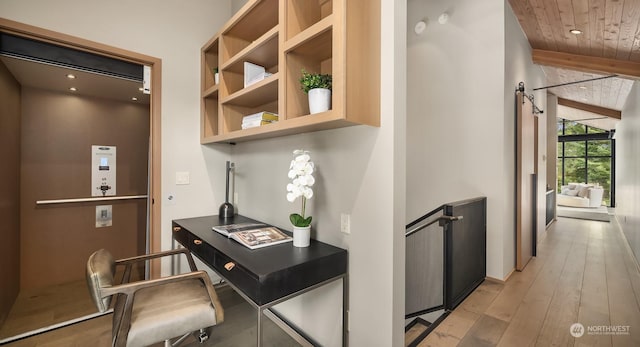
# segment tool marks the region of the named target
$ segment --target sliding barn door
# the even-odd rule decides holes
[[[533,110],[533,103],[521,92],[516,93],[516,270],[522,271],[533,255],[535,208],[535,202],[534,198],[535,192],[534,185],[536,180],[535,159],[536,147],[535,134],[535,116]]]

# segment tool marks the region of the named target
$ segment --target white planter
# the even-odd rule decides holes
[[[217,84],[215,85],[219,84],[219,73],[215,73],[214,76],[214,84]]]
[[[323,88],[317,88],[309,90],[308,95],[310,114],[313,114],[328,111],[331,107],[331,90]]]
[[[296,247],[308,247],[310,243],[310,230],[311,226],[303,227],[295,227],[294,225],[293,230],[293,246]]]

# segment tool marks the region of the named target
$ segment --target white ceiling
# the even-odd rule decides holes
[[[590,112],[576,109],[574,108],[561,105],[557,105],[557,117],[578,122],[579,123],[592,127],[598,128],[604,130],[610,130],[615,129],[616,125],[620,120],[613,118]]]
[[[0,59],[21,85],[46,90],[79,95],[95,97],[125,102],[134,102],[148,105],[150,101],[150,95],[143,93],[138,89],[142,87],[140,82],[94,73],[32,61],[5,56],[0,56]],[[76,75],[76,79],[70,79],[65,76],[70,73]],[[73,92],[68,89],[74,87],[78,90]],[[136,101],[132,101],[133,96],[139,99]]]

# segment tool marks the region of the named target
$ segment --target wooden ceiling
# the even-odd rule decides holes
[[[626,101],[634,80],[640,79],[640,0],[508,0],[533,50],[532,58],[534,63],[542,65],[546,75],[548,86],[618,75],[614,77],[549,89],[550,92],[560,97],[589,105],[594,105],[620,111]],[[579,29],[582,33],[577,35],[571,34],[570,29]]]

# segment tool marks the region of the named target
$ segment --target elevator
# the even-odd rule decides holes
[[[97,249],[106,248],[118,259],[146,253],[149,249],[151,165],[152,152],[151,99],[143,84],[144,65],[93,54],[52,44],[3,33],[0,37],[0,131],[2,170],[0,217],[7,222],[0,251],[0,341],[94,315],[96,311],[86,288],[85,269],[88,256]],[[142,279],[147,269],[139,268],[136,275]]]

